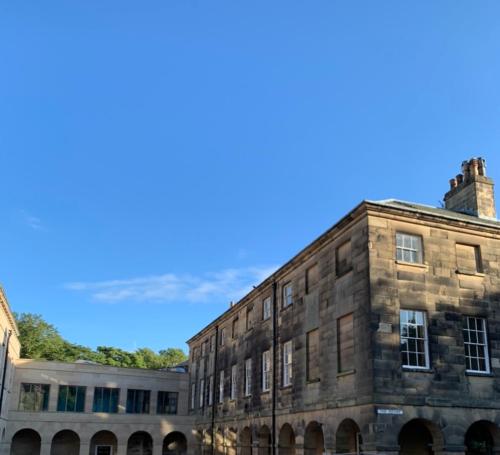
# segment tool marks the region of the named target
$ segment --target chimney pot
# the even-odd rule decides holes
[[[486,177],[486,164],[484,159],[480,158],[472,158],[462,162],[462,174],[458,174],[455,178],[450,180],[450,189],[445,195],[444,201],[446,209],[482,218],[496,220],[496,212],[492,179]]]
[[[478,167],[479,175],[486,177],[486,164],[484,159],[482,158],[478,158],[479,168]]]
[[[470,173],[472,177],[479,175],[478,167],[479,169],[478,159],[474,159],[476,158],[472,159],[471,158],[469,165]]]

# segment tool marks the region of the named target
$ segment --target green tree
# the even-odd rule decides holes
[[[52,325],[43,320],[41,316],[37,314],[23,313],[16,316],[18,326],[20,334],[21,350],[21,356],[35,359],[58,360],[63,360],[64,356],[65,341],[60,335],[56,328]]]
[[[161,359],[162,367],[164,368],[168,367],[172,367],[181,363],[187,361],[188,357],[187,356],[182,349],[178,348],[170,348],[159,351],[159,356]]]
[[[16,315],[18,327],[20,332],[21,356],[25,358],[72,362],[79,360],[87,360],[110,366],[157,369],[171,367],[187,360],[186,354],[180,348],[169,348],[156,353],[148,348],[141,348],[132,353],[115,347],[103,346],[98,346],[96,350],[69,342],[62,337],[54,326],[46,322],[40,315],[27,313]]]

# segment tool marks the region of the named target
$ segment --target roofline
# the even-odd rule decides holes
[[[210,327],[214,326],[222,320],[236,307],[244,304],[244,302],[252,299],[262,292],[263,289],[279,279],[281,275],[285,274],[296,262],[304,257],[314,248],[327,241],[334,232],[346,226],[359,218],[362,213],[366,213],[366,205],[367,201],[362,201],[338,221],[297,253],[289,260],[253,289],[236,303],[225,311],[218,317],[204,327],[192,337],[185,342],[189,344],[199,338]]]
[[[387,199],[382,201],[364,200],[358,204],[343,217],[300,251],[236,303],[225,311],[218,317],[204,327],[192,337],[185,342],[189,345],[192,342],[198,339],[210,328],[220,322],[236,307],[241,305],[257,296],[262,290],[273,282],[278,280],[280,276],[286,273],[291,266],[306,255],[311,250],[329,239],[333,232],[356,220],[363,213],[367,213],[371,207],[378,210],[382,209],[388,212],[392,211],[396,211],[401,213],[410,212],[414,214],[424,214],[431,217],[439,219],[451,220],[458,222],[475,225],[496,230],[500,230],[500,223],[496,227],[492,222],[471,216],[468,218],[463,218],[464,214],[460,217],[456,216],[450,210],[450,214],[429,212],[408,206],[408,207],[388,205],[391,202],[399,202],[411,205],[415,203],[394,199]],[[424,208],[437,209],[433,206],[422,204],[415,204]]]
[[[7,317],[8,321],[10,324],[12,330],[16,335],[18,338],[20,335],[19,330],[13,313],[11,309],[6,295],[4,290],[2,286],[0,284],[0,304],[2,307]]]
[[[496,220],[485,219],[459,212],[455,212],[461,216],[455,216],[453,211],[424,204],[416,203],[395,199],[388,199],[380,201],[365,200],[364,202],[369,206],[375,206],[381,208],[403,212],[409,212],[428,215],[428,216],[450,220],[457,222],[481,226],[495,230],[500,230],[500,222]],[[434,210],[442,210],[439,213],[421,210],[416,207],[412,207],[412,205],[417,205],[423,208],[428,208]],[[392,202],[406,204],[409,206],[402,206],[388,205]]]

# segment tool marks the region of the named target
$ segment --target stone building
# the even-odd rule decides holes
[[[189,340],[190,354],[189,410],[194,421],[197,454],[290,455],[333,453],[436,454],[500,454],[500,224],[496,219],[492,179],[487,177],[483,159],[472,159],[462,164],[462,173],[452,179],[442,209],[395,200],[364,201],[234,305]]]
[[[0,391],[0,454],[21,455],[183,455],[192,452],[192,419],[188,414],[188,376],[185,370],[173,370],[162,371],[128,368],[120,368],[80,362],[72,363],[37,361],[19,358],[20,350],[17,327],[4,293],[0,287],[0,328],[2,335],[0,379],[2,385]]]

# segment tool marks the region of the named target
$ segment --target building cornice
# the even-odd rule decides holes
[[[194,342],[207,335],[214,327],[223,323],[235,312],[239,311],[246,305],[265,292],[274,282],[278,282],[285,278],[288,273],[296,267],[306,262],[312,257],[317,250],[335,238],[339,237],[348,229],[366,217],[366,201],[363,201],[331,227],[300,251],[288,261],[241,299],[200,331],[188,340],[187,344]]]
[[[12,311],[11,310],[9,303],[4,290],[2,286],[0,286],[0,303],[6,316],[12,331],[18,338],[19,336],[19,331]]]

